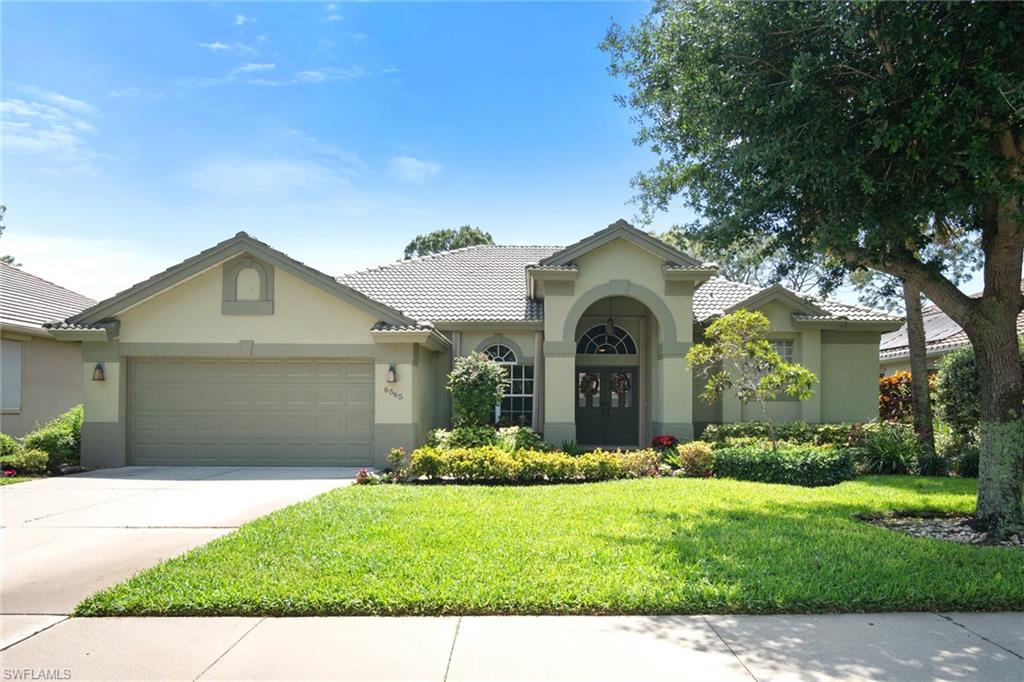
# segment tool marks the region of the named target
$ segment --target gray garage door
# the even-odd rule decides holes
[[[138,465],[234,465],[353,466],[372,464],[373,421],[372,364],[369,360],[323,359],[272,361],[252,360],[137,359],[130,362],[128,381],[128,463]]]

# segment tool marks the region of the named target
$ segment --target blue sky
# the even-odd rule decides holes
[[[399,258],[405,244],[418,232],[470,223],[489,231],[502,243],[569,243],[635,211],[628,178],[651,163],[651,155],[631,144],[635,126],[613,98],[624,86],[606,74],[607,56],[597,48],[612,20],[632,23],[647,7],[637,3],[417,4],[5,4],[2,10],[4,134],[3,202],[9,207],[0,251],[14,253],[28,270],[95,297],[104,297],[243,229],[319,269],[334,274]],[[661,229],[684,216],[682,212],[658,222]]]

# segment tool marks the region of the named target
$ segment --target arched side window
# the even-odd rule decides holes
[[[594,326],[587,330],[580,338],[577,345],[577,354],[588,354],[631,355],[637,354],[637,346],[630,334],[620,327],[614,325],[611,334],[604,324]]]
[[[532,426],[533,400],[533,366],[528,364],[520,364],[516,352],[508,345],[497,343],[488,346],[483,352],[492,360],[506,367],[508,371],[508,384],[503,398],[495,407],[495,423],[503,426],[514,425]]]
[[[518,360],[515,351],[508,346],[503,344],[494,344],[487,347],[484,352],[490,359],[501,364],[517,364]]]

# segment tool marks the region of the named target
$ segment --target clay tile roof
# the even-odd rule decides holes
[[[16,267],[0,262],[0,325],[9,325],[39,329],[43,329],[45,323],[70,317],[95,304],[94,300],[26,272]]]

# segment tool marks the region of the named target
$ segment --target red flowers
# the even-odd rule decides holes
[[[652,439],[651,444],[652,448],[666,449],[675,447],[679,441],[675,436],[669,435],[657,435]]]

